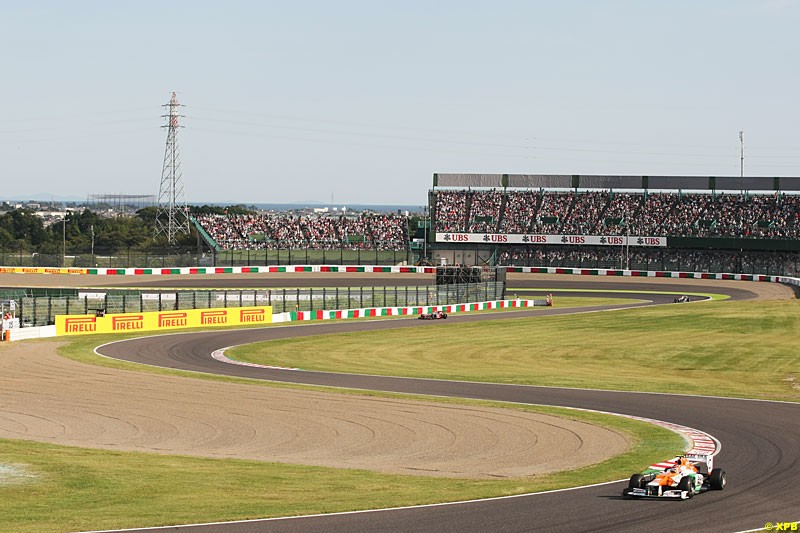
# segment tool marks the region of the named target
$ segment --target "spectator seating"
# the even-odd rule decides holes
[[[225,250],[286,249],[302,249],[331,250],[336,249],[405,250],[407,246],[407,217],[391,214],[364,214],[356,216],[305,216],[279,213],[274,214],[222,215],[198,215],[194,218],[220,248]]]
[[[725,237],[771,239],[800,239],[800,196],[784,194],[736,194],[636,193],[608,191],[581,191],[522,190],[499,191],[493,190],[440,190],[434,192],[434,228],[436,232],[557,234],[574,235],[619,235],[705,237]]]

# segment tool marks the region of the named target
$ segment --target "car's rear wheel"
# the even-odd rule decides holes
[[[641,474],[635,474],[630,477],[629,483],[629,489],[638,488],[643,488],[644,484],[644,476]]]
[[[711,489],[716,490],[723,490],[727,482],[727,478],[726,474],[724,470],[720,468],[714,468],[711,472],[709,476],[709,484]]]
[[[695,490],[695,481],[693,477],[689,476],[684,476],[679,482],[677,488],[681,491],[687,491],[687,498],[692,498],[694,494]]]

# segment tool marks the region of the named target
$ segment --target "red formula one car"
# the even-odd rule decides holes
[[[432,313],[421,313],[418,317],[418,319],[423,320],[447,319],[448,314],[440,310]]]

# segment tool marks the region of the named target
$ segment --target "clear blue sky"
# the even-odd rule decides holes
[[[161,106],[177,90],[186,117],[179,137],[188,203],[212,202],[277,203],[315,200],[333,204],[424,204],[434,172],[677,175],[739,175],[739,129],[744,129],[746,176],[800,176],[800,3],[791,1],[400,1],[183,1],[92,2],[78,1],[3,2],[0,6],[0,177],[0,198],[85,197],[89,194],[158,194],[165,144]]]

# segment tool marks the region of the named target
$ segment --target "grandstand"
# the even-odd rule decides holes
[[[800,178],[773,178],[513,175],[434,174],[434,186],[429,195],[433,224],[431,247],[439,261],[473,264],[510,264],[530,266],[576,266],[606,268],[679,269],[692,266],[696,269],[732,272],[797,273],[800,244]]]
[[[365,213],[353,215],[301,214],[198,215],[193,220],[206,243],[215,251],[247,250],[317,250],[360,251],[401,251],[400,260],[472,265],[572,266],[578,267],[713,271],[777,274],[797,274],[800,261],[800,178],[771,178],[470,174],[434,174],[433,187],[429,192],[430,225],[420,220],[418,226],[431,229],[413,236],[408,233],[409,218],[402,215]],[[426,247],[409,246],[412,237],[425,240]]]
[[[352,250],[405,251],[408,247],[407,217],[401,215],[366,213],[353,216],[347,215],[298,215],[280,213],[276,214],[214,214],[196,215],[192,220],[206,243],[214,250],[261,250],[290,249],[332,250]]]

